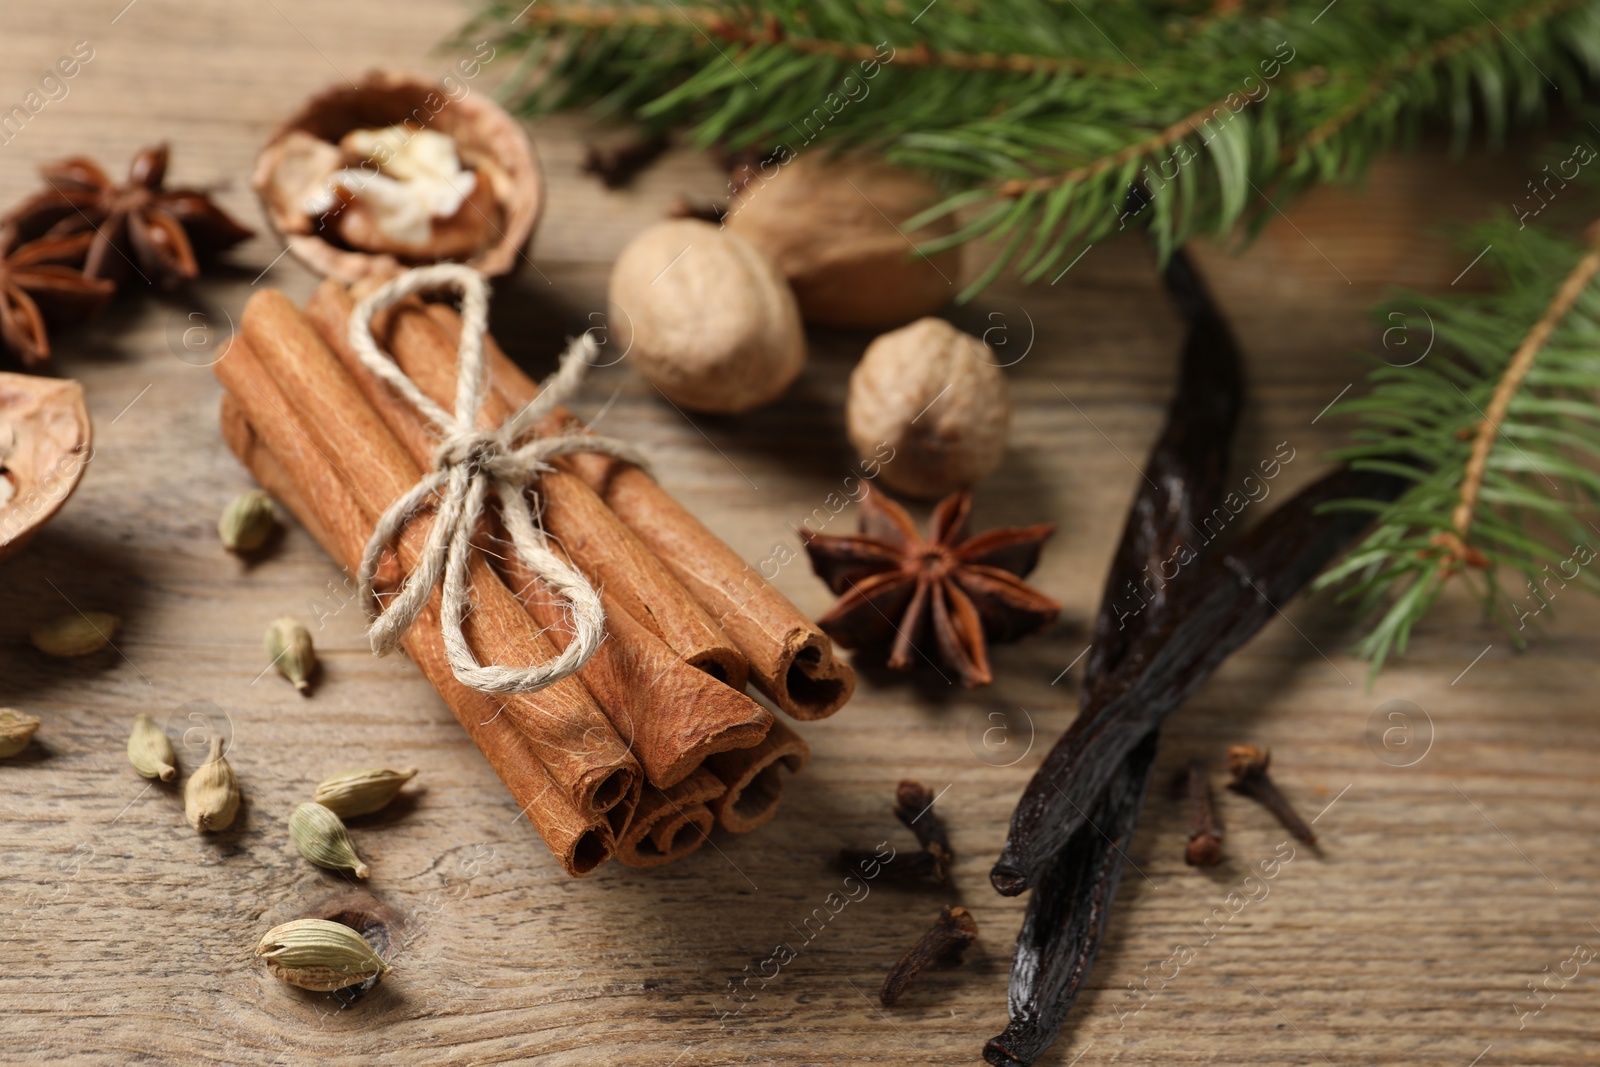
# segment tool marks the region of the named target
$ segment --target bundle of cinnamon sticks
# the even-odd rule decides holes
[[[699,848],[714,825],[733,832],[751,831],[774,816],[786,772],[800,771],[810,755],[804,741],[744,691],[751,682],[786,714],[809,721],[833,714],[853,693],[855,677],[819,629],[640,469],[607,455],[579,454],[560,458],[533,487],[545,531],[599,592],[605,609],[607,638],[578,673],[534,692],[494,695],[467,688],[452,674],[441,635],[439,590],[405,635],[402,646],[432,682],[569,874],[584,875],[613,855],[633,867],[662,865]],[[225,388],[221,416],[224,439],[261,485],[295,515],[337,562],[354,573],[380,515],[430,468],[438,444],[423,416],[364,366],[347,341],[355,295],[326,280],[302,311],[277,290],[256,293],[215,372]],[[519,665],[547,661],[572,635],[559,598],[498,544],[492,521],[475,533],[471,565],[472,605],[462,632],[479,661]],[[462,321],[452,307],[409,299],[375,316],[372,336],[425,395],[447,408],[455,391],[455,362]],[[486,336],[490,391],[479,418],[487,430],[536,396],[538,387]],[[413,519],[380,563],[376,586],[381,599],[416,565],[433,516]],[[558,433],[577,422],[559,408],[535,434]]]

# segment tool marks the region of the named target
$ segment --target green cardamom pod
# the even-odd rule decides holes
[[[133,730],[128,741],[127,750],[130,761],[138,773],[146,778],[158,778],[164,782],[172,782],[177,773],[175,752],[168,737],[147,714],[141,713],[135,717]]]
[[[357,856],[346,827],[337,814],[318,803],[303,803],[289,817],[289,827],[292,840],[302,855],[315,865],[334,870],[352,870],[358,878],[366,879],[370,872],[369,867]]]
[[[74,612],[35,626],[30,633],[30,641],[40,651],[55,657],[75,657],[87,655],[102,648],[110,642],[120,624],[119,617],[103,612]]]
[[[316,666],[316,658],[310,633],[299,621],[291,617],[283,617],[273,621],[268,630],[265,643],[266,652],[281,673],[303,693],[309,690],[309,679]]]
[[[40,720],[11,708],[0,708],[0,758],[8,758],[21,752],[27,745],[40,726]]]
[[[233,499],[224,510],[218,524],[219,535],[225,547],[237,552],[251,552],[261,547],[270,535],[275,525],[275,518],[271,499],[263,492],[258,490],[245,493]]]
[[[359,933],[346,925],[322,919],[302,919],[283,924],[270,930],[256,946],[255,954],[276,977],[299,987],[319,991],[331,991],[347,987],[386,973],[390,968]]]
[[[197,831],[219,831],[227,828],[235,818],[240,804],[240,792],[236,775],[223,754],[223,740],[213,736],[208,760],[192,774],[185,786],[185,811],[187,819]]]
[[[314,801],[332,811],[342,819],[368,814],[382,809],[393,799],[404,784],[417,774],[417,770],[360,769],[342,773],[329,778],[318,785],[313,794]]]

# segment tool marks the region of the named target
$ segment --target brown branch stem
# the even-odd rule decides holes
[[[674,5],[674,9],[643,7],[601,8],[585,4],[549,5],[535,4],[520,17],[522,22],[583,30],[604,30],[622,27],[655,27],[683,21],[706,36],[744,47],[779,44],[799,54],[828,56],[849,62],[883,59],[878,45],[790,36],[771,14],[759,25],[742,25],[731,22],[718,12]],[[894,65],[1026,74],[1034,72],[1138,76],[1132,65],[1077,57],[1024,54],[946,52],[931,50],[924,42],[892,50]]]
[[[1568,275],[1540,318],[1524,337],[1496,386],[1482,422],[1478,426],[1452,517],[1453,534],[1440,535],[1447,550],[1445,566],[1467,558],[1469,550],[1464,542],[1473,519],[1492,447],[1512,401],[1555,328],[1570,311],[1578,298],[1600,270],[1600,220],[1587,230],[1590,249]]]

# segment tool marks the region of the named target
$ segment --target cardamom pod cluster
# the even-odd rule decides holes
[[[339,816],[319,803],[303,803],[289,817],[289,828],[292,840],[302,855],[315,865],[334,870],[351,870],[358,878],[366,879],[371,870],[357,855],[347,830]]]
[[[0,758],[8,758],[18,754],[27,746],[41,724],[39,719],[11,708],[0,708]]]
[[[390,968],[361,935],[347,926],[323,919],[302,919],[283,924],[270,930],[256,946],[255,954],[276,977],[302,988],[319,991],[330,991],[344,988],[386,973]]]
[[[264,493],[258,490],[245,493],[233,499],[224,510],[219,520],[218,531],[225,548],[239,552],[250,552],[260,548],[267,540],[276,525],[271,499]]]
[[[414,768],[401,771],[386,769],[361,769],[345,772],[326,779],[315,788],[313,800],[343,819],[373,813],[385,807],[396,795],[403,785],[418,773]]]
[[[110,643],[120,624],[120,619],[112,613],[95,612],[74,612],[35,626],[30,632],[31,643],[40,651],[52,656],[65,658],[83,656],[95,652]]]
[[[212,740],[209,759],[191,775],[185,787],[185,815],[196,830],[202,832],[223,830],[230,826],[236,816],[240,802],[240,792],[236,775],[223,754],[223,740],[215,736]]]
[[[136,716],[127,746],[128,757],[133,766],[142,777],[153,779],[158,778],[165,783],[173,781],[177,773],[175,751],[166,733],[155,724],[148,714],[141,713]]]
[[[303,693],[309,690],[309,679],[316,666],[316,659],[311,635],[305,626],[292,617],[282,617],[272,622],[267,632],[265,643],[266,652],[277,669]]]

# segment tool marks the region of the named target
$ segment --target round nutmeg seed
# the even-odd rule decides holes
[[[913,247],[954,232],[953,216],[947,216],[908,233],[902,224],[941,201],[939,189],[919,176],[881,161],[856,157],[833,159],[813,150],[784,163],[770,162],[752,170],[726,216],[725,225],[769,256],[792,286],[805,321],[821,324],[880,329],[895,326],[936,310],[954,297],[961,270],[959,247],[922,257]]]
[[[1010,408],[1007,386],[993,351],[982,340],[964,333],[939,318],[926,318],[874,339],[851,376],[847,405],[847,429],[852,443],[862,460],[880,467],[883,483],[908,495],[932,499],[972,485],[998,467],[1006,448]]]
[[[608,299],[612,339],[633,366],[675,404],[696,411],[731,414],[749,411],[777,399],[799,375],[806,358],[805,340],[795,297],[774,265],[743,238],[700,220],[677,219],[660,222],[640,233],[620,254],[610,276]]]

